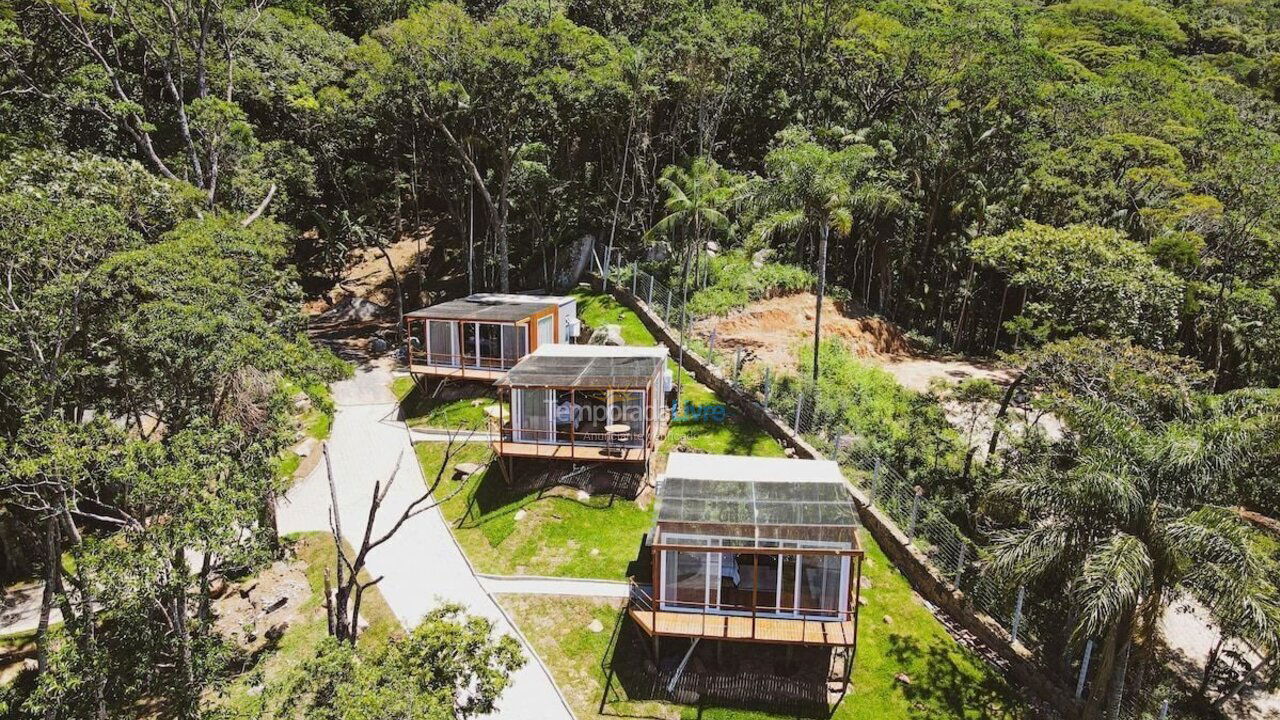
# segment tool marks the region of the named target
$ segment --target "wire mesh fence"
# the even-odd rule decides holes
[[[896,466],[855,433],[841,426],[840,398],[824,398],[815,384],[790,377],[781,377],[768,368],[749,376],[745,371],[743,349],[718,346],[714,325],[708,333],[694,334],[689,329],[701,320],[689,303],[690,288],[681,288],[678,279],[663,280],[633,263],[602,267],[611,283],[625,288],[648,307],[650,313],[662,319],[683,348],[697,354],[742,391],[752,396],[775,416],[841,466],[850,482],[862,490],[873,504],[896,523],[914,547],[927,556],[939,577],[957,587],[974,609],[992,618],[1013,642],[1026,647],[1044,666],[1067,670],[1076,682],[1077,698],[1088,696],[1093,643],[1063,641],[1063,629],[1071,625],[1068,610],[1032,597],[1027,588],[1007,583],[982,568],[983,551],[911,477],[911,471]],[[1180,720],[1191,716],[1180,709],[1180,703],[1167,692],[1126,695],[1117,715],[1125,720]]]

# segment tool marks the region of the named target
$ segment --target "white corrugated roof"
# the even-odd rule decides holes
[[[675,452],[669,455],[665,475],[669,477],[702,480],[720,480],[756,482],[769,481],[798,483],[819,482],[845,483],[844,478],[837,463],[829,460],[717,455]]]

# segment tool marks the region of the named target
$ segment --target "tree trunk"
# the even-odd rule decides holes
[[[1109,689],[1107,701],[1108,710],[1107,715],[1110,720],[1117,720],[1120,714],[1124,693],[1125,683],[1132,646],[1132,640],[1128,640],[1123,645],[1120,651]]]
[[[42,593],[41,606],[36,635],[37,655],[37,673],[41,673],[47,668],[48,654],[48,630],[60,565],[60,558],[57,550],[56,531],[56,522],[52,517],[45,521],[45,583]]]
[[[1028,371],[1024,369],[1006,388],[1001,400],[998,410],[993,419],[991,437],[988,444],[987,453],[988,458],[992,457],[996,451],[1001,433],[1001,422],[1006,416],[1013,396],[1026,377]]]
[[[397,334],[403,333],[404,323],[404,295],[400,276],[381,238],[375,237],[375,243],[387,266],[391,274],[396,294],[398,318],[397,326]],[[506,292],[505,286],[502,291]]]
[[[818,383],[820,365],[819,356],[821,337],[821,315],[825,292],[827,250],[828,252],[829,225],[824,222],[820,235],[818,255],[817,278],[814,332],[812,375],[815,391]]]

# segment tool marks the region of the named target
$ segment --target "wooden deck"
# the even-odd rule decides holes
[[[491,441],[491,449],[497,454],[504,457],[521,457],[551,459],[580,460],[595,462],[642,462],[646,460],[645,448],[635,447],[622,448],[620,447],[608,448],[597,446],[575,445],[574,446],[539,443],[503,442]]]
[[[491,381],[499,379],[506,374],[506,370],[497,368],[489,369],[417,364],[409,364],[409,370],[410,374],[447,378]]]
[[[633,606],[629,611],[633,620],[649,635],[695,637],[754,642],[832,646],[852,646],[855,641],[855,622],[850,622],[756,617],[744,616],[730,616],[710,614],[662,611],[654,612]]]

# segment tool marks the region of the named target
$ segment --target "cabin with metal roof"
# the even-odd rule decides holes
[[[640,628],[655,638],[663,636],[847,648],[850,659],[857,643],[858,601],[863,553],[857,537],[858,515],[851,491],[835,461],[672,453],[657,486],[657,519],[647,540],[653,568],[648,576],[634,578],[627,612]]]
[[[417,375],[495,381],[530,352],[543,345],[569,342],[579,334],[580,324],[576,316],[576,298],[569,296],[480,293],[413,311],[405,315],[406,335],[409,339],[408,362],[410,372]]]
[[[585,461],[647,463],[660,436],[665,395],[670,386],[666,347],[626,347],[587,345],[543,345],[518,362],[495,383],[499,393],[500,416],[493,420],[492,447],[499,457],[509,459],[520,457]]]

